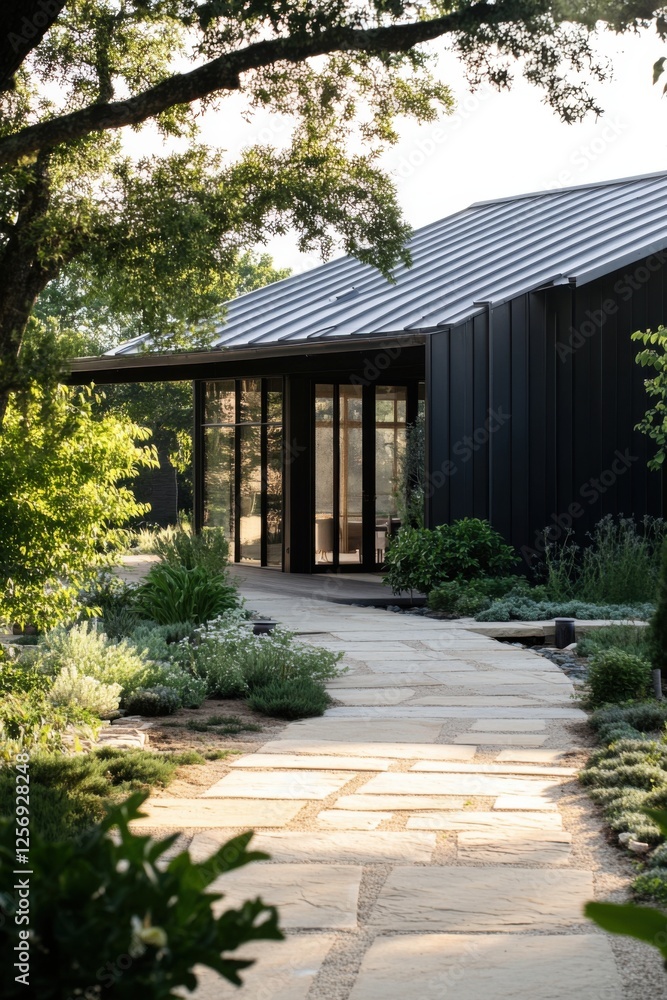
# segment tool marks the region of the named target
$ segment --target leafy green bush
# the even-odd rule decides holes
[[[274,680],[263,686],[254,688],[248,696],[248,703],[250,707],[264,714],[289,719],[297,719],[322,715],[331,702],[331,698],[320,683],[304,677],[281,680]]]
[[[0,759],[10,760],[18,751],[36,748],[61,750],[65,747],[64,737],[66,730],[74,722],[72,709],[54,706],[42,692],[34,692],[29,695],[6,692],[0,700]],[[80,723],[85,721],[79,717]]]
[[[652,900],[665,907],[667,906],[667,868],[656,868],[640,875],[634,880],[632,887],[633,892],[636,897],[641,900]]]
[[[168,1000],[196,987],[195,965],[208,966],[233,983],[241,983],[239,972],[252,963],[228,957],[243,943],[264,939],[281,939],[276,911],[258,899],[215,915],[214,905],[222,898],[221,893],[206,891],[219,876],[267,855],[246,851],[252,834],[247,832],[225,844],[203,863],[194,863],[186,851],[164,864],[163,859],[176,837],[157,842],[131,833],[127,822],[138,815],[144,796],[139,793],[117,808],[77,843],[71,841],[45,842],[35,831],[31,832],[30,964],[17,972],[29,971],[31,991],[42,1000],[63,1000],[78,995],[103,995],[110,1000]],[[17,958],[26,947],[27,931],[14,919],[20,910],[18,896],[7,890],[0,897],[6,923],[0,942],[3,994],[8,1000],[25,996],[26,986],[15,978]],[[15,824],[5,820],[0,826],[0,870],[7,886],[15,863]],[[57,947],[35,947],[35,942],[57,942]]]
[[[151,551],[160,556],[165,564],[191,569],[198,567],[205,569],[211,576],[222,575],[229,562],[229,546],[224,530],[220,528],[206,528],[199,534],[194,534],[183,527],[170,533],[162,533],[155,537]]]
[[[173,714],[181,705],[181,698],[179,692],[162,684],[153,688],[141,689],[134,691],[125,699],[124,704],[128,713],[133,715],[158,716]]]
[[[476,615],[477,621],[499,621],[522,620],[527,621],[550,620],[556,617],[572,617],[581,620],[596,620],[600,619],[624,621],[631,619],[646,619],[652,614],[653,605],[628,606],[624,605],[593,605],[574,600],[566,602],[537,602],[526,596],[508,595],[502,599],[493,602],[490,607]]]
[[[635,654],[645,659],[649,659],[649,630],[644,626],[621,624],[614,624],[588,632],[577,640],[577,654],[583,656],[590,656],[600,651],[611,648],[615,648]]]
[[[52,678],[38,667],[38,663],[23,657],[15,659],[0,659],[0,693],[27,694],[34,692],[40,692],[45,693],[51,687]]]
[[[56,705],[66,705],[74,703],[98,716],[102,719],[107,718],[117,711],[120,703],[121,686],[115,683],[106,684],[91,677],[80,674],[74,666],[66,666],[56,678],[48,694],[49,699]]]
[[[396,594],[404,591],[430,593],[433,589],[450,580],[470,580],[484,575],[491,576],[506,573],[518,560],[513,548],[505,544],[501,536],[487,521],[471,518],[465,518],[450,524],[440,525],[433,529],[403,527],[390,543],[385,558],[387,572],[384,580]]]
[[[575,599],[595,604],[637,604],[654,602],[659,578],[660,553],[667,526],[661,518],[644,517],[638,524],[633,518],[606,516],[599,521],[588,538],[588,544],[582,547],[574,543],[570,532],[561,544],[546,544],[544,570],[549,598],[556,601]]]
[[[108,414],[97,416],[99,397],[90,390],[59,387],[47,396],[37,390],[21,404],[11,401],[0,431],[0,621],[37,625],[40,630],[75,619],[79,611],[78,591],[89,580],[94,567],[108,563],[112,553],[122,547],[126,538],[121,526],[147,510],[121,482],[136,475],[141,466],[157,464],[154,449],[144,446],[150,433],[124,418]]]
[[[111,569],[99,569],[94,579],[87,584],[79,593],[79,600],[83,606],[99,617],[106,619],[111,616],[127,612],[136,586],[123,582]]]
[[[215,618],[236,607],[238,603],[237,589],[227,582],[224,574],[214,575],[204,566],[195,566],[189,569],[179,565],[159,564],[151,569],[144,582],[135,592],[135,606],[139,614],[160,624],[167,624],[191,621],[200,624]]]
[[[592,708],[611,703],[619,704],[623,702],[644,697],[649,689],[651,681],[651,668],[648,662],[633,654],[611,648],[598,653],[591,659],[587,679],[588,702]]]

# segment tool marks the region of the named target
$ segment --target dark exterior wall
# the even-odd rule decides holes
[[[639,347],[629,337],[634,330],[656,327],[667,318],[667,281],[664,268],[653,256],[579,288],[565,286],[525,295],[487,312],[458,327],[432,335],[427,350],[427,394],[429,410],[429,523],[437,524],[465,516],[487,517],[517,548],[535,548],[536,536],[548,523],[561,538],[569,524],[581,539],[604,514],[664,515],[662,474],[647,471],[646,462],[651,452],[650,441],[632,429],[648,406],[643,381],[646,374],[633,361]]]

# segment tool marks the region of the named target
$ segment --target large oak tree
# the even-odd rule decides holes
[[[19,30],[7,34],[0,55],[0,421],[10,392],[34,377],[35,350],[21,350],[38,299],[50,282],[72,270],[104,280],[110,302],[166,347],[184,346],[195,323],[202,343],[223,299],[232,293],[234,267],[247,247],[289,227],[297,230],[302,247],[329,252],[335,244],[386,271],[403,256],[406,231],[391,182],[375,162],[382,145],[396,140],[395,119],[406,114],[425,122],[451,107],[450,90],[438,76],[434,57],[445,45],[459,54],[471,82],[507,87],[517,70],[544,91],[545,99],[566,122],[597,108],[589,84],[606,76],[607,67],[596,58],[594,29],[600,21],[621,32],[655,21],[662,32],[662,12],[647,0],[432,0],[423,4],[396,0],[245,0],[68,0],[34,0],[21,4],[6,5]],[[254,146],[233,162],[197,142],[197,113],[214,107],[219,115],[222,146],[227,125],[224,97],[241,93],[249,105],[292,115],[295,127],[288,147]],[[121,130],[151,121],[165,135],[188,139],[179,152],[131,160],[123,150]],[[351,152],[350,135],[364,140],[363,154]]]

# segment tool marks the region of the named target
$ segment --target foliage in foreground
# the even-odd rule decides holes
[[[484,576],[498,576],[508,572],[519,561],[512,546],[506,545],[502,537],[488,522],[474,518],[465,518],[450,524],[442,524],[433,529],[402,527],[395,538],[390,541],[385,560],[387,571],[383,581],[396,593],[407,591],[429,594],[433,589],[451,580],[468,581]]]
[[[233,958],[233,952],[246,942],[282,938],[275,908],[266,906],[259,898],[215,916],[214,906],[223,896],[210,888],[220,875],[268,856],[247,849],[253,833],[246,833],[227,842],[204,863],[194,863],[185,851],[164,865],[159,862],[178,837],[157,841],[130,833],[128,822],[137,815],[145,794],[139,793],[114,809],[99,825],[76,841],[47,842],[36,832],[31,833],[30,932],[29,967],[29,984],[39,1000],[67,1000],[92,989],[110,1000],[175,1000],[183,989],[194,990],[197,980],[192,969],[199,964],[213,969],[230,982],[240,984],[242,970],[253,963]],[[15,964],[27,937],[25,927],[14,921],[20,905],[17,897],[8,889],[0,897],[6,927],[0,939],[2,993],[8,1000],[25,996],[26,986],[16,980]],[[15,862],[15,834],[11,820],[0,823],[0,872],[4,886],[12,885]]]
[[[30,828],[48,841],[80,835],[102,819],[106,807],[118,803],[136,791],[166,787],[171,781],[178,767],[184,764],[204,763],[204,758],[197,754],[173,754],[102,747],[85,754],[75,755],[32,751],[30,765]],[[7,764],[0,768],[0,816],[12,815],[16,798],[16,784],[14,768]]]
[[[577,654],[586,657],[612,648],[635,654],[643,659],[650,659],[649,635],[648,628],[642,625],[632,625],[619,623],[607,626],[587,632],[577,639]]]
[[[667,967],[667,912],[650,907],[603,902],[589,902],[585,908],[585,915],[607,932],[631,937],[651,945],[659,950]],[[646,809],[646,813],[650,821],[663,837],[667,837],[667,810]],[[640,893],[642,884],[646,888],[647,879],[640,883]],[[661,901],[667,901],[667,897],[663,896]]]
[[[96,397],[88,390],[76,391],[60,387],[48,397],[36,391],[20,405],[10,406],[0,432],[0,622],[37,625],[41,630],[76,617],[78,589],[90,578],[91,568],[108,562],[110,553],[125,545],[125,536],[120,527],[147,510],[121,481],[136,474],[141,466],[155,465],[154,451],[145,445],[149,433],[125,419],[109,415],[98,419],[94,412]]]
[[[297,719],[323,715],[332,700],[322,685],[311,679],[305,677],[285,680],[274,680],[251,691],[247,699],[250,707],[264,714],[293,720]]]

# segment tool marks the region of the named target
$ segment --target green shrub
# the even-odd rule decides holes
[[[577,654],[583,656],[590,656],[600,651],[611,648],[615,648],[635,654],[645,659],[649,659],[649,630],[644,626],[621,624],[614,624],[585,633],[577,642]]]
[[[206,528],[199,534],[194,534],[189,530],[181,528],[170,533],[163,533],[155,537],[151,550],[162,558],[163,563],[188,569],[200,567],[212,576],[223,574],[229,562],[229,546],[224,530],[220,528]]]
[[[159,685],[153,688],[141,689],[132,692],[124,701],[124,707],[129,715],[161,716],[173,714],[181,705],[181,699],[178,691],[163,685]]]
[[[40,692],[35,692],[29,695],[6,692],[0,700],[0,759],[10,759],[20,750],[31,750],[35,748],[60,750],[64,748],[64,735],[72,720],[71,712],[62,707],[56,707]]]
[[[194,645],[195,672],[206,680],[210,697],[229,698],[242,697],[250,690],[274,681],[303,678],[322,683],[338,674],[337,664],[342,654],[312,647],[295,641],[293,634],[277,626],[271,635],[254,635],[250,627],[237,616],[229,616],[197,630],[198,644]]]
[[[72,755],[37,750],[31,754],[30,769],[31,800],[30,805],[31,830],[49,839],[77,836],[102,818],[106,806],[124,799],[134,791],[154,787],[166,787],[181,764],[204,763],[202,755],[189,753],[177,754],[156,753],[144,750],[126,750],[102,746],[86,754]],[[14,808],[16,778],[13,766],[0,766],[0,815],[9,816]]]
[[[644,733],[660,732],[667,721],[667,701],[648,701],[637,704],[629,705],[614,705],[599,709],[593,713],[590,720],[592,725],[598,730],[611,724],[620,724],[629,725]],[[667,743],[665,749],[665,758],[667,761]]]
[[[651,900],[656,902],[663,906],[667,906],[667,868],[655,868],[649,872],[639,875],[634,881],[632,887],[633,892],[636,897],[641,900]]]
[[[610,649],[599,652],[591,659],[587,680],[588,703],[593,707],[611,703],[617,704],[634,699],[639,699],[645,696],[650,687],[651,679],[651,669],[649,663],[639,657],[621,650]]]
[[[491,576],[506,573],[518,560],[513,548],[505,544],[501,536],[487,521],[471,518],[466,518],[450,524],[440,525],[433,529],[402,527],[389,545],[385,560],[387,570],[384,580],[396,594],[404,591],[430,593],[433,589],[450,580],[470,580],[484,575]]]
[[[80,674],[75,667],[67,666],[61,672],[54,681],[48,696],[54,705],[63,705],[76,704],[81,708],[89,711],[101,718],[107,718],[117,711],[120,703],[121,687],[118,683],[106,684],[93,678]]]
[[[236,716],[225,716],[219,714],[211,716],[205,720],[189,720],[186,724],[187,729],[198,732],[208,732],[213,731],[217,735],[222,736],[237,735],[244,732],[262,732],[262,726],[258,724],[246,721]]]
[[[109,640],[107,636],[92,625],[85,622],[68,630],[60,628],[45,634],[38,647],[41,667],[53,676],[68,668],[74,668],[84,675],[106,683],[119,684],[125,693],[150,684],[155,670],[154,666],[125,640],[116,642]]]
[[[191,621],[200,624],[215,618],[236,607],[238,603],[237,589],[227,582],[224,574],[214,575],[204,566],[195,566],[189,569],[179,565],[159,564],[151,569],[144,582],[137,590],[135,596],[135,606],[139,614],[160,624],[167,624]]]
[[[110,570],[105,568],[98,571],[93,581],[80,591],[79,598],[82,605],[97,616],[106,620],[108,616],[116,615],[127,612],[128,607],[131,603],[135,586],[126,583]]]
[[[293,678],[285,680],[275,680],[264,686],[255,688],[248,697],[250,707],[264,714],[289,719],[297,719],[322,715],[331,702],[331,698],[321,684],[306,678]]]
[[[116,809],[78,843],[70,841],[47,842],[31,830],[30,869],[31,912],[30,992],[44,1000],[63,1000],[72,996],[103,995],[109,1000],[150,998],[154,1000],[168,1000],[196,986],[195,966],[208,966],[233,983],[241,983],[239,972],[250,963],[229,957],[244,942],[281,938],[275,909],[264,905],[260,899],[245,902],[240,909],[220,912],[216,906],[222,894],[206,891],[221,874],[267,856],[246,851],[252,834],[247,832],[223,845],[203,863],[193,863],[187,851],[166,862],[165,854],[175,841],[174,836],[158,842],[131,833],[127,821],[137,816],[144,796],[138,795]],[[25,930],[16,920],[19,897],[6,889],[0,899],[7,920],[0,942],[3,973],[3,996],[9,1000],[26,996],[26,986],[15,978],[18,948],[25,940]],[[5,886],[10,886],[16,851],[14,823],[5,820],[0,827],[0,868]],[[36,947],[34,942],[57,942],[57,947]]]

